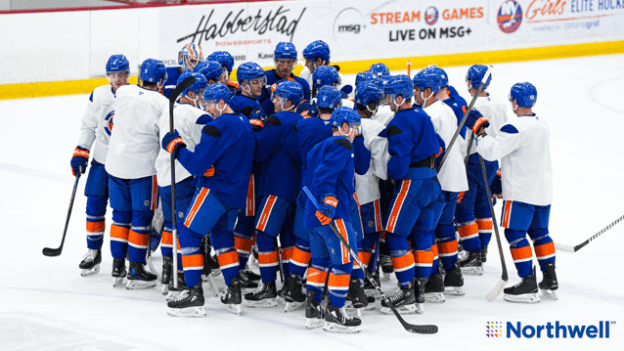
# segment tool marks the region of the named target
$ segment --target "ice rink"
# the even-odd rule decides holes
[[[418,335],[406,333],[393,315],[381,315],[377,309],[364,313],[362,333],[353,335],[331,334],[320,329],[306,330],[303,310],[285,314],[282,305],[272,309],[253,309],[244,307],[241,317],[227,312],[217,298],[206,297],[206,319],[170,318],[160,288],[130,291],[112,287],[109,239],[105,239],[101,273],[85,278],[81,277],[78,265],[86,251],[84,185],[87,177],[81,178],[63,254],[55,258],[43,257],[41,248],[59,246],[73,183],[69,162],[78,138],[79,122],[89,95],[0,101],[0,121],[2,129],[0,160],[0,217],[2,221],[0,252],[0,350],[180,350],[201,349],[224,350],[440,350],[452,348],[466,350],[621,350],[624,343],[624,280],[621,249],[624,245],[624,224],[619,224],[577,253],[557,253],[557,266],[560,285],[558,302],[542,298],[542,302],[534,305],[510,304],[501,297],[491,303],[484,298],[501,277],[499,255],[493,238],[483,276],[465,276],[465,297],[448,296],[444,304],[425,304],[425,314],[404,316],[409,323],[439,325],[439,333],[435,335]],[[624,214],[624,108],[622,104],[624,81],[624,55],[607,56],[502,64],[495,65],[490,93],[506,98],[510,87],[516,82],[529,81],[537,87],[538,97],[535,112],[550,124],[555,186],[555,199],[551,211],[550,233],[555,242],[573,245],[580,243]],[[610,338],[539,338],[512,337],[490,338],[486,337],[486,322],[498,322],[537,326],[558,322],[565,325],[598,325],[601,320],[610,324]],[[466,96],[464,77],[467,67],[447,68],[451,84]],[[512,285],[519,281],[504,237],[503,246]],[[396,280],[382,281],[384,291],[390,295],[396,288]],[[160,272],[162,260],[159,249],[154,255],[154,265]],[[111,223],[109,210],[106,230]],[[216,279],[223,288],[223,277]],[[500,218],[500,204],[495,213]]]

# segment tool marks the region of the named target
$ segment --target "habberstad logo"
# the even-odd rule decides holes
[[[425,14],[424,18],[426,23],[429,25],[434,25],[438,20],[439,16],[438,11],[436,7],[431,6],[425,10]]]
[[[566,324],[559,321],[551,322],[544,324],[525,324],[521,322],[516,322],[488,321],[486,324],[486,336],[489,338],[505,338],[509,339],[514,338],[519,338],[531,339],[535,338],[564,339],[580,339],[587,338],[591,339],[598,338],[611,338],[611,327],[616,324],[616,321],[600,321],[594,324]]]
[[[508,0],[503,2],[497,13],[497,19],[498,25],[500,30],[507,34],[513,33],[520,27],[522,20],[523,14],[522,9],[519,3],[514,0]]]

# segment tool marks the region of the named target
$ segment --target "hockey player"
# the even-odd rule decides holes
[[[492,221],[486,192],[483,182],[480,164],[474,143],[467,146],[470,150],[470,155],[467,166],[468,181],[470,190],[465,193],[456,210],[456,222],[464,250],[469,254],[460,262],[461,270],[467,274],[482,274],[482,264],[486,259],[487,249],[492,233]],[[496,137],[500,129],[508,120],[508,103],[485,90],[491,82],[491,75],[475,103],[475,108],[490,121],[490,126],[485,130],[491,137]],[[487,70],[487,65],[472,65],[467,72],[466,79],[471,96],[475,95],[478,87],[482,81]],[[485,161],[488,178],[491,183],[498,167],[498,160]],[[468,130],[466,138],[470,140],[472,132]]]
[[[158,121],[163,110],[168,104],[168,100],[158,92],[166,78],[165,66],[162,62],[154,59],[146,59],[141,66],[142,86],[128,85],[120,87],[116,93],[115,122],[115,130],[110,139],[105,168],[109,175],[110,203],[113,210],[113,223],[111,227],[111,249],[113,257],[113,277],[122,279],[126,275],[125,264],[126,250],[129,255],[130,265],[126,289],[148,288],[156,285],[156,275],[144,269],[149,240],[150,226],[158,197],[156,179],[155,159],[158,152],[159,132]]]
[[[275,283],[280,253],[284,277],[288,277],[288,266],[295,241],[293,230],[295,202],[299,191],[301,165],[286,154],[286,142],[295,124],[303,117],[295,112],[298,101],[303,100],[303,89],[299,83],[291,81],[284,81],[275,88],[273,100],[277,112],[267,118],[264,129],[257,135],[257,147],[255,152],[254,161],[262,163],[258,193],[261,200],[256,217],[257,243],[259,253],[258,258],[262,282],[255,291],[245,295],[245,299],[250,307],[273,307],[277,305],[277,291]],[[276,240],[278,234],[281,245],[281,253],[277,251]]]
[[[223,67],[216,61],[212,60],[208,60],[200,63],[196,68],[198,73],[201,73],[206,78],[208,85],[211,85],[219,83],[225,83],[227,74]]]
[[[220,63],[226,73],[225,79],[222,83],[226,85],[233,93],[241,87],[231,80],[230,76],[232,72],[234,65],[234,59],[230,53],[226,51],[218,51],[214,52],[208,56],[208,59],[216,61]]]
[[[394,194],[386,218],[386,239],[390,252],[395,273],[399,282],[399,289],[390,299],[400,313],[423,313],[424,294],[426,279],[430,272],[433,256],[431,249],[430,231],[434,230],[436,222],[435,213],[440,204],[441,189],[436,177],[435,158],[442,154],[443,148],[439,141],[430,118],[422,109],[413,106],[414,84],[407,75],[398,75],[389,79],[384,86],[384,92],[391,109],[395,112],[395,116],[389,124],[385,131],[388,141],[388,150],[391,157],[388,163],[388,176],[395,184]],[[389,308],[383,301],[381,312],[392,313]],[[407,236],[411,237],[414,253],[410,252]],[[415,275],[420,278],[414,280]]]
[[[162,146],[178,160],[189,172],[197,177],[197,190],[186,215],[180,236],[185,279],[188,288],[184,290],[172,301],[168,302],[169,315],[189,317],[205,316],[203,290],[201,284],[201,274],[204,262],[200,248],[202,238],[210,231],[212,244],[216,252],[227,287],[221,301],[229,311],[240,315],[241,294],[238,255],[234,247],[233,231],[239,209],[245,208],[245,200],[253,158],[249,150],[255,149],[255,140],[249,122],[245,116],[233,112],[229,106],[231,92],[224,84],[216,84],[207,87],[202,97],[206,105],[205,110],[216,119],[203,127],[201,139],[194,152],[189,151],[178,132],[169,133],[163,138]]]
[[[435,234],[431,232],[432,242],[433,263],[425,291],[425,298],[427,302],[444,302],[444,276],[439,272],[438,254],[444,270],[453,270],[458,257],[458,248],[454,225],[454,216],[459,192],[468,191],[468,182],[460,148],[455,145],[449,152],[446,162],[440,170],[438,177],[442,191],[441,195],[442,205],[435,217],[440,217],[435,228]],[[435,130],[447,146],[450,142],[457,129],[456,117],[452,109],[444,103],[439,101],[437,97],[442,85],[442,78],[437,66],[432,65],[417,73],[413,79],[415,90],[415,101],[431,118]],[[451,290],[457,294],[463,294],[460,290]],[[454,270],[453,274],[461,273]],[[453,287],[457,289],[462,287]]]
[[[193,43],[183,45],[185,46],[179,51],[178,58],[178,66],[171,66],[166,68],[167,76],[162,89],[163,95],[168,98],[173,90],[176,86],[180,75],[185,72],[190,72],[194,71],[196,66],[204,60],[202,50],[200,46]]]
[[[312,77],[314,70],[318,67],[329,65],[330,59],[330,50],[328,44],[321,40],[317,40],[307,45],[303,52],[303,57],[305,61],[305,65],[304,69],[300,72],[300,77],[306,80],[311,88],[312,84]]]
[[[368,71],[376,77],[385,77],[390,75],[390,72],[387,66],[383,63],[376,63],[372,65],[371,64],[370,71]]]
[[[124,55],[112,55],[106,63],[106,71],[109,84],[94,89],[89,99],[88,105],[81,120],[80,135],[78,143],[71,160],[72,174],[79,178],[86,170],[91,150],[94,150],[93,157],[85,189],[87,200],[86,212],[87,216],[86,225],[87,243],[88,251],[79,265],[82,277],[98,273],[100,269],[101,258],[101,251],[105,229],[105,217],[109,194],[108,187],[108,175],[105,170],[106,155],[113,124],[115,93],[120,87],[128,84],[129,74],[129,63]],[[96,145],[93,149],[94,141]]]
[[[488,135],[484,128],[487,124],[487,119],[483,116],[472,125],[473,132],[477,134],[477,151],[482,157],[491,161],[501,158],[501,171],[503,206],[502,223],[521,282],[504,290],[504,299],[510,302],[539,303],[537,279],[532,264],[533,257],[530,245],[526,238],[527,231],[532,240],[534,249],[543,277],[538,286],[546,296],[556,299],[554,291],[559,288],[555,270],[555,246],[549,234],[548,226],[553,193],[552,167],[549,142],[550,134],[548,123],[531,111],[536,102],[537,94],[536,88],[530,83],[526,82],[513,85],[509,95],[514,114],[518,117],[503,125],[496,137]]]
[[[349,252],[336,235],[342,235],[350,246],[356,245],[356,240],[349,211],[352,201],[354,172],[353,151],[351,145],[358,130],[360,119],[355,110],[345,107],[340,107],[333,112],[330,120],[333,136],[316,145],[308,155],[308,164],[307,185],[315,199],[321,206],[317,209],[308,198],[306,205],[304,221],[306,228],[310,228],[310,237],[312,253],[311,265],[308,271],[307,291],[308,295],[308,303],[306,307],[306,328],[320,327],[325,319],[323,330],[332,332],[355,333],[361,330],[361,320],[350,316],[344,308],[349,282],[349,278],[353,265]],[[320,305],[326,280],[328,287],[330,301],[324,311]],[[328,224],[334,221],[340,233],[334,233]]]

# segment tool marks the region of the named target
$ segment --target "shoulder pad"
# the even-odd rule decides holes
[[[400,134],[402,133],[402,130],[398,127],[394,125],[391,125],[393,126],[388,127],[387,136],[390,136]]]
[[[355,136],[355,139],[359,138],[363,138],[364,137],[363,134],[357,134],[359,135]]]
[[[240,113],[246,116],[246,117],[250,117],[254,110],[254,108],[250,106],[248,106],[241,109]]]
[[[514,126],[510,124],[506,124],[499,130],[502,132],[504,132],[510,134],[516,134],[520,132]]]
[[[269,117],[268,117],[265,123],[265,125],[270,125],[281,126],[282,124],[282,122],[278,118],[273,115]]]
[[[208,125],[204,127],[202,131],[206,134],[210,136],[217,137],[221,137],[221,134],[219,130],[215,126],[211,125]]]
[[[338,139],[333,140],[333,142],[339,145],[344,147],[350,151],[353,151],[351,143],[346,139],[342,138],[338,138]]]
[[[293,126],[293,129],[291,129],[295,132],[297,132],[297,124],[299,123],[295,123]]]
[[[196,124],[203,125],[204,125],[214,120],[209,114],[203,114],[196,120]]]

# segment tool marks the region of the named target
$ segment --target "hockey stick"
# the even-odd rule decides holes
[[[283,284],[284,283],[285,283],[283,270],[283,266],[282,253],[281,243],[278,237],[276,237],[276,243],[278,251],[278,258],[279,268],[280,278]]]
[[[390,308],[402,325],[406,331],[413,333],[426,334],[434,334],[438,332],[438,327],[435,325],[416,325],[407,323],[398,312],[395,307],[382,291],[380,287],[359,259],[358,256],[340,233],[334,221],[331,221],[329,225],[333,231],[343,244],[349,251],[351,255],[360,268],[364,273],[366,277],[377,290],[380,293],[383,300]],[[319,209],[319,204],[313,196],[308,188],[305,185],[302,189],[316,208]]]
[[[411,63],[409,60],[407,63],[407,73],[408,77],[411,77]]]
[[[596,239],[601,235],[610,229],[618,223],[624,219],[624,215],[623,215],[591,237],[583,242],[575,246],[566,245],[555,243],[556,250],[567,252],[575,252],[579,250],[588,244]]]
[[[458,137],[460,132],[465,124],[468,116],[481,92],[485,83],[489,79],[491,74],[492,66],[490,65],[487,70],[479,86],[468,107],[464,113],[464,115],[454,135],[446,149],[446,151],[436,170],[438,174],[448,156],[452,147],[456,141]],[[469,145],[473,143],[471,142]]]
[[[44,247],[42,251],[43,255],[50,257],[54,257],[59,256],[62,252],[70,219],[74,201],[75,195],[79,181],[80,177],[76,176],[75,183],[72,192],[69,206],[67,214],[66,219],[65,225],[60,246],[58,248],[54,248]],[[78,171],[81,172],[81,170]]]
[[[479,154],[479,158],[482,172],[483,179],[487,194],[488,202],[493,222],[498,248],[499,250],[502,268],[502,275],[501,279],[497,284],[486,296],[486,301],[493,301],[500,295],[508,281],[508,273],[504,257],[504,254],[501,241],[497,223],[493,205],[492,197],[490,189],[486,169],[483,159]]]
[[[175,159],[173,153],[170,158],[171,178],[171,187],[172,217],[172,240],[173,282],[174,289],[178,289],[178,274],[177,245],[178,241],[177,224],[176,194],[175,189]],[[174,105],[178,97],[181,93],[195,82],[195,77],[189,76],[179,84],[176,87],[169,96],[169,116],[170,132],[174,133],[174,126],[173,115]]]

